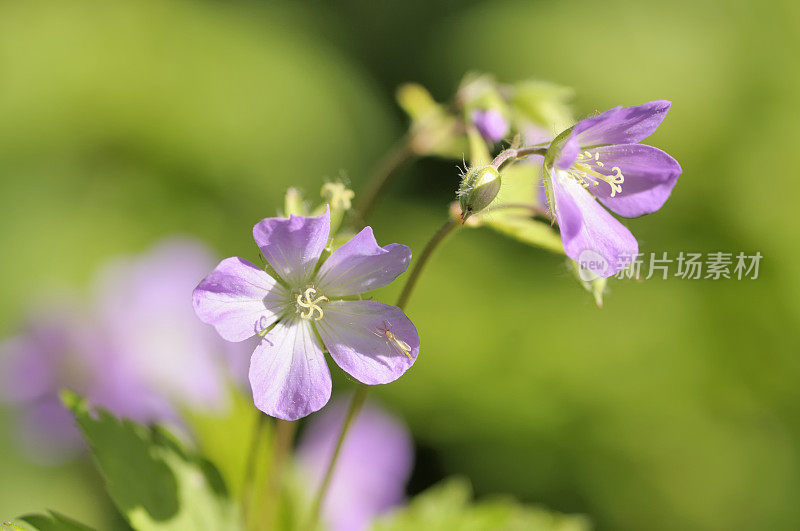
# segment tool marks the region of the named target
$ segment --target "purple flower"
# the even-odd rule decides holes
[[[207,249],[196,241],[172,240],[161,244],[141,257],[116,259],[105,267],[96,281],[96,300],[90,308],[76,300],[51,300],[28,317],[21,333],[0,343],[0,399],[16,405],[22,414],[20,436],[27,451],[33,458],[46,461],[61,460],[83,447],[80,436],[59,399],[59,390],[70,389],[86,397],[92,404],[106,408],[116,415],[142,422],[178,420],[178,406],[209,409],[224,406],[227,397],[226,380],[230,358],[247,356],[241,347],[223,341],[196,319],[188,295],[214,261]]]
[[[623,269],[638,254],[638,244],[631,232],[606,211],[598,202],[622,217],[636,217],[656,211],[664,204],[682,171],[680,166],[671,156],[656,148],[638,143],[654,132],[663,120],[671,104],[662,100],[628,108],[617,107],[578,122],[569,132],[565,142],[554,141],[554,145],[563,145],[552,166],[545,169],[550,175],[555,216],[560,228],[565,251],[569,257],[579,262],[589,253],[589,257],[604,262],[601,267],[592,270],[600,276],[608,277]]]
[[[107,336],[113,354],[125,368],[127,379],[136,379],[149,388],[149,394],[167,403],[202,409],[224,409],[227,397],[227,377],[231,371],[240,375],[242,362],[249,354],[246,345],[234,345],[224,341],[196,319],[189,296],[197,283],[214,264],[214,257],[205,246],[193,240],[173,238],[159,244],[137,259],[121,258],[107,264],[98,276],[96,306],[101,328]]]
[[[495,143],[503,139],[509,131],[509,124],[502,114],[497,109],[489,109],[487,110],[477,110],[473,111],[471,118],[474,125],[485,140]]]
[[[17,433],[21,440],[21,448],[31,457],[39,461],[58,461],[82,449],[82,439],[69,414],[60,404],[58,393],[60,388],[69,388],[96,399],[104,396],[104,390],[95,386],[99,370],[104,370],[103,345],[91,332],[78,306],[70,300],[51,301],[50,307],[36,309],[28,316],[26,329],[21,333],[0,343],[0,399],[19,408],[23,412]]]
[[[367,402],[353,423],[343,444],[322,509],[323,518],[331,529],[338,531],[354,531],[367,528],[369,523],[381,514],[402,502],[405,486],[409,478],[413,463],[413,447],[411,438],[403,423],[374,404]],[[346,401],[336,400],[322,414],[315,416],[304,433],[297,454],[301,469],[314,487],[310,492],[314,492],[322,480],[336,443],[339,431],[346,412]]]
[[[256,407],[269,415],[288,420],[298,419],[322,408],[330,398],[331,378],[323,353],[323,346],[339,366],[364,384],[384,384],[396,380],[414,363],[419,349],[419,338],[415,327],[399,308],[373,301],[346,299],[389,284],[408,267],[412,253],[408,247],[396,244],[379,247],[369,226],[333,252],[322,264],[318,264],[329,238],[330,216],[327,211],[319,217],[266,218],[253,228],[254,239],[277,278],[246,260],[236,257],[225,259],[195,288],[193,300],[196,313],[203,322],[213,325],[219,334],[228,341],[242,341],[257,334],[264,336],[251,357],[249,377]]]

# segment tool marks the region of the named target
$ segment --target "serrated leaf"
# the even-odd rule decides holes
[[[373,531],[415,531],[419,529],[446,529],[450,531],[482,531],[487,530],[518,531],[588,531],[590,527],[589,521],[583,516],[554,513],[542,508],[523,505],[510,498],[500,498],[488,501],[470,504],[471,488],[467,480],[460,477],[446,480],[417,496],[406,506],[376,521],[373,526]]]
[[[128,420],[119,420],[103,409],[90,412],[86,401],[73,393],[65,392],[61,400],[72,413],[79,427],[90,446],[97,465],[105,479],[111,498],[131,526],[138,531],[201,529],[241,529],[238,507],[232,502],[220,475],[211,463],[186,451],[175,437],[161,428],[147,428]]]

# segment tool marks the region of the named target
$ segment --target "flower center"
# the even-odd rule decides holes
[[[301,314],[301,318],[306,319],[313,319],[317,321],[323,318],[324,313],[320,303],[329,301],[329,299],[320,293],[313,287],[309,287],[302,293],[296,295],[297,312]]]
[[[611,167],[612,175],[607,175],[598,171],[602,168],[605,168],[605,164],[600,160],[599,152],[593,154],[585,150],[583,153],[579,154],[574,164],[567,172],[578,182],[586,188],[598,185],[600,180],[606,183],[611,187],[611,198],[622,191],[622,185],[624,181],[624,176],[620,168],[616,166]]]

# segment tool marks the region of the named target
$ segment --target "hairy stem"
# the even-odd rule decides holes
[[[544,156],[547,150],[547,145],[536,145],[522,148],[510,148],[503,151],[496,156],[491,163],[492,166],[499,171],[507,165],[530,155],[539,155]]]

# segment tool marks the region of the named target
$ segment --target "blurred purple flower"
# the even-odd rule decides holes
[[[205,409],[221,409],[225,406],[227,394],[225,375],[231,370],[241,373],[241,367],[249,356],[246,345],[236,345],[223,341],[195,318],[190,295],[197,283],[214,263],[213,254],[199,242],[185,239],[173,239],[162,242],[139,259],[122,258],[108,264],[98,277],[96,304],[101,326],[108,334],[111,348],[125,366],[130,377],[145,383],[155,395],[170,403]]]
[[[225,259],[196,288],[193,296],[196,313],[203,322],[213,325],[219,334],[228,341],[241,341],[257,335],[264,336],[251,357],[249,376],[255,405],[269,415],[288,420],[296,420],[322,408],[331,397],[331,377],[317,335],[338,365],[356,379],[366,384],[383,384],[396,380],[414,363],[419,349],[419,338],[415,327],[399,308],[373,301],[343,299],[387,285],[407,268],[411,257],[411,250],[403,245],[378,246],[371,229],[367,227],[335,251],[318,268],[318,263],[329,238],[330,217],[328,211],[317,217],[266,218],[253,228],[254,239],[280,281],[249,261],[236,257]]]
[[[40,461],[56,461],[75,452],[82,447],[82,438],[74,426],[70,414],[61,406],[58,394],[60,388],[69,388],[97,400],[107,390],[96,387],[95,382],[104,370],[103,345],[89,329],[87,318],[81,314],[79,306],[71,301],[54,301],[50,307],[37,309],[28,316],[26,330],[19,335],[0,342],[0,400],[24,409],[18,434],[22,441],[22,449],[30,456]]]
[[[97,282],[95,305],[88,311],[80,302],[50,300],[49,306],[30,315],[21,334],[0,343],[0,398],[21,408],[23,413],[21,436],[32,457],[48,461],[66,457],[82,447],[80,436],[59,399],[60,389],[70,389],[88,398],[91,403],[108,409],[115,414],[141,422],[178,420],[177,406],[211,409],[224,407],[227,395],[225,385],[231,359],[237,354],[243,360],[247,354],[241,346],[222,341],[195,319],[188,294],[214,260],[200,243],[187,240],[173,240],[162,243],[141,257],[116,259],[102,271]]]
[[[509,126],[508,122],[504,117],[501,112],[495,109],[489,109],[487,110],[477,110],[473,111],[471,118],[474,125],[485,140],[494,143],[498,142],[506,136],[509,130]]]
[[[374,404],[367,401],[353,423],[343,444],[322,509],[324,521],[335,531],[354,531],[368,528],[369,523],[381,514],[403,502],[405,486],[410,476],[413,464],[413,445],[410,435],[402,422]],[[335,400],[325,411],[313,418],[305,432],[299,445],[297,455],[302,471],[316,491],[330,461],[347,408],[347,400]]]
[[[638,143],[653,133],[664,119],[670,107],[670,102],[662,100],[628,108],[617,107],[578,122],[571,130],[552,168],[548,168],[551,174],[554,208],[566,254],[572,259],[580,261],[580,254],[590,250],[605,259],[605,268],[595,273],[607,278],[622,269],[638,254],[638,244],[631,232],[599,205],[598,201],[617,214],[626,217],[636,217],[656,211],[664,204],[682,171],[680,166],[671,156],[656,148]]]

